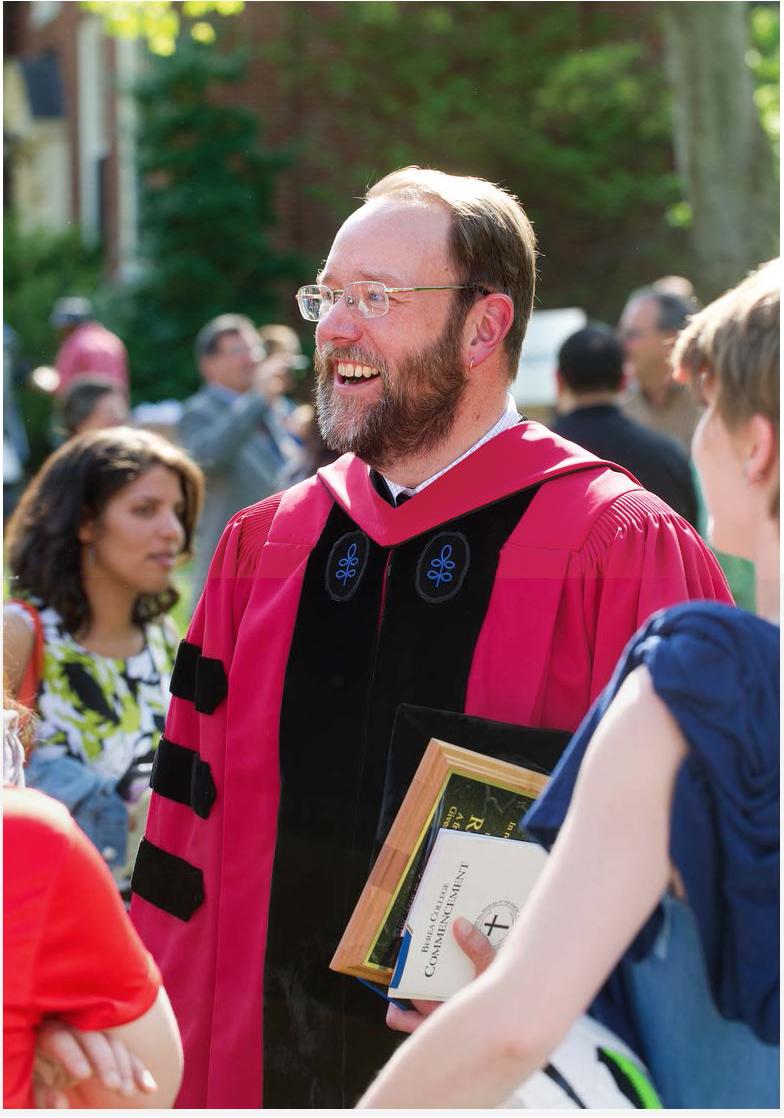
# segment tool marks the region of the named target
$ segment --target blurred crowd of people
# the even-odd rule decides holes
[[[7,324],[4,339],[4,514],[9,517],[23,490],[30,447],[15,392],[22,378],[53,398],[53,415],[50,436],[53,447],[80,433],[128,424],[148,428],[181,445],[206,474],[206,499],[196,541],[192,604],[197,600],[214,548],[229,517],[237,510],[301,480],[335,457],[323,443],[308,394],[307,372],[311,364],[294,329],[282,324],[265,324],[258,328],[245,316],[227,313],[205,324],[194,342],[194,360],[204,386],[188,399],[131,408],[128,354],[122,340],[98,322],[89,299],[69,295],[56,301],[50,320],[60,342],[53,366],[32,369],[19,358],[17,337]]]

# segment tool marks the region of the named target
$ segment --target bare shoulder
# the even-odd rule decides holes
[[[657,694],[647,667],[640,665],[627,676],[598,726],[585,756],[581,771],[588,778],[628,782],[630,786],[639,785],[642,780],[653,779],[669,782],[688,751],[688,746],[676,720],[666,704]]]
[[[7,683],[12,692],[16,692],[20,684],[34,645],[35,635],[30,623],[24,614],[7,604],[3,610],[3,633],[5,673]]]
[[[668,708],[656,693],[648,668],[643,663],[630,672],[620,687],[612,705],[616,710],[618,718],[622,712],[633,711],[637,717],[644,713],[657,718],[671,718]]]

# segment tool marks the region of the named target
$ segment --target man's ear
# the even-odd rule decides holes
[[[481,364],[497,350],[510,330],[514,317],[514,308],[512,300],[508,295],[498,292],[493,292],[481,298],[471,311],[468,318],[465,346],[465,365],[474,368]]]

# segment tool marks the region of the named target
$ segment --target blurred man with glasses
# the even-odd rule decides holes
[[[262,388],[258,369],[266,353],[251,320],[241,315],[224,314],[208,322],[197,335],[194,354],[205,385],[185,402],[177,430],[178,440],[203,469],[206,479],[205,505],[197,530],[194,580],[194,604],[200,594],[215,548],[230,517],[240,509],[278,490],[280,473],[294,451],[291,440]]]
[[[186,1081],[179,1104],[191,1107],[351,1107],[396,1043],[376,994],[328,966],[430,734],[487,752],[500,723],[514,724],[515,755],[551,768],[564,737],[539,730],[573,730],[606,680],[627,640],[652,610],[689,597],[727,598],[723,576],[690,526],[625,473],[519,416],[509,394],[534,296],[536,240],[516,197],[483,180],[408,167],[380,181],[339,231],[319,277],[296,295],[304,319],[315,323],[318,416],[324,439],[343,456],[305,481],[236,515],[224,533],[200,604],[175,666],[171,707],[147,835],[136,866],[133,917],[160,965],[178,1015],[186,1052]],[[422,743],[400,733],[414,716],[427,730]],[[416,1012],[390,1009],[390,1025],[405,1029]]]
[[[671,353],[678,334],[700,307],[695,298],[650,286],[633,292],[625,305],[619,325],[619,337],[624,349],[625,367],[628,385],[622,404],[623,410],[633,420],[676,440],[688,457],[691,453],[691,441],[699,416],[697,405],[688,389],[674,381],[671,365]]]

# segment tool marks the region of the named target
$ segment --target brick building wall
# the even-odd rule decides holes
[[[325,258],[339,221],[355,207],[365,184],[352,180],[351,167],[358,150],[349,121],[339,118],[323,93],[297,78],[296,58],[306,64],[315,53],[329,49],[324,30],[338,13],[339,3],[291,3],[277,2],[249,3],[241,14],[226,23],[222,36],[228,46],[251,44],[254,53],[244,81],[221,92],[224,102],[249,107],[259,114],[264,144],[293,152],[294,162],[281,173],[277,191],[276,208],[279,224],[274,238],[278,247],[295,249],[319,264]],[[342,212],[334,204],[333,197],[346,199]],[[276,61],[282,49],[286,61]]]
[[[228,48],[242,44],[252,47],[246,79],[215,94],[218,100],[248,108],[258,113],[263,144],[291,151],[294,161],[280,174],[276,200],[277,226],[272,234],[276,247],[297,251],[316,264],[325,256],[340,216],[323,196],[328,191],[346,198],[345,213],[353,207],[351,200],[361,193],[362,183],[339,181],[340,154],[352,155],[350,130],[334,118],[323,98],[296,79],[296,71],[276,61],[275,54],[282,42],[289,57],[324,49],[319,29],[335,14],[336,4],[269,2],[247,4],[243,13],[221,22],[221,41]],[[66,121],[70,145],[71,220],[79,221],[82,190],[80,159],[80,117],[79,26],[90,17],[75,3],[55,4],[56,15],[37,26],[31,3],[14,0],[4,5],[6,57],[33,58],[50,52],[56,56],[64,91]],[[103,245],[109,274],[115,274],[120,263],[118,198],[117,63],[118,44],[104,36],[100,45],[106,80],[106,129],[107,153],[104,169]]]
[[[77,2],[47,5],[13,1],[4,5],[4,59],[34,59],[49,55],[55,57],[63,91],[65,124],[68,140],[70,179],[70,222],[80,223],[83,216],[82,147],[80,108],[79,29],[87,17]],[[106,157],[103,168],[103,189],[101,193],[101,211],[98,217],[98,231],[105,253],[107,271],[112,275],[118,266],[118,158],[115,119],[116,46],[113,40],[100,36],[97,40],[98,63],[105,76],[106,95],[101,106],[105,116]],[[5,203],[23,207],[25,199],[12,197]],[[62,184],[51,183],[46,186],[51,190],[62,189]]]

